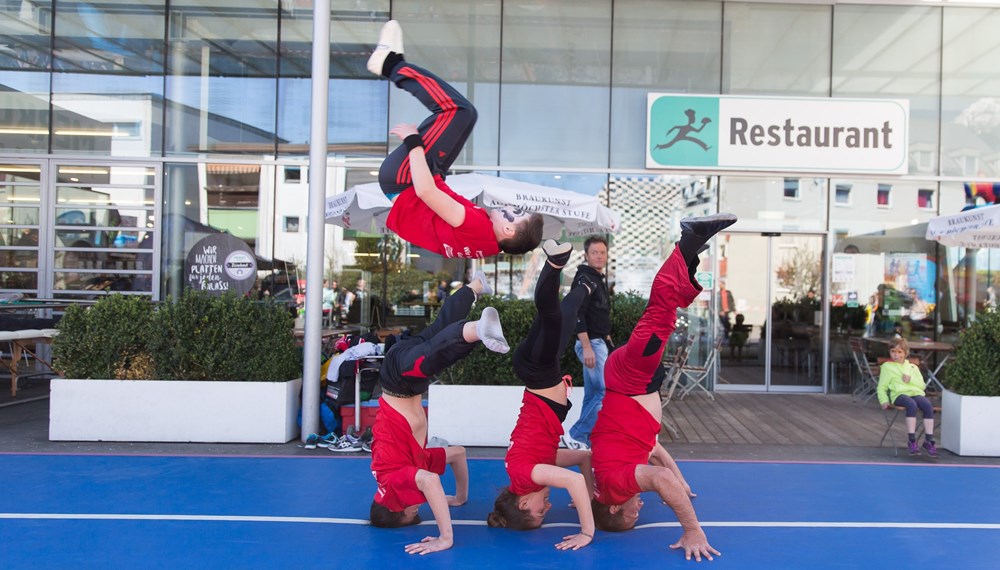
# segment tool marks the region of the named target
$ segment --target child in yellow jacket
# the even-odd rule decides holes
[[[922,448],[933,459],[938,455],[933,438],[934,426],[934,413],[932,404],[925,394],[925,383],[918,367],[907,360],[909,347],[905,339],[898,338],[891,341],[889,353],[891,360],[882,364],[877,391],[879,401],[883,409],[888,409],[892,405],[905,407],[909,454],[913,456],[920,455],[921,451],[916,442],[916,414],[918,407],[923,415],[925,438]]]

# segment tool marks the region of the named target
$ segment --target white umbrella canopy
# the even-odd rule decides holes
[[[325,207],[325,218],[327,223],[368,233],[377,233],[381,234],[390,233],[385,227],[385,222],[392,205],[390,201],[383,193],[377,183],[370,183],[355,186],[345,192],[327,197]]]
[[[571,237],[618,232],[621,226],[620,214],[603,205],[597,197],[546,186],[479,174],[471,173],[447,176],[447,184],[456,193],[483,207],[492,208],[507,206],[517,206],[543,215],[545,222],[543,235],[547,238]],[[326,198],[326,222],[347,228],[376,233],[391,233],[384,227],[391,205],[377,183],[367,183],[355,186],[343,193]]]
[[[448,176],[447,183],[456,193],[482,206],[489,208],[517,206],[534,213],[542,214],[545,219],[543,234],[545,238],[560,238],[564,233],[568,237],[619,232],[621,225],[621,215],[606,206],[596,197],[542,185],[474,173]]]
[[[946,246],[956,246],[970,248],[1000,248],[1000,205],[994,205],[969,210],[955,214],[935,217],[929,221],[925,237]]]

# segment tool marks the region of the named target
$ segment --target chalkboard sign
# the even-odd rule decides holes
[[[197,242],[188,253],[185,266],[188,287],[218,295],[232,291],[242,295],[250,291],[254,284],[257,276],[256,256],[245,242],[228,234],[212,234]]]

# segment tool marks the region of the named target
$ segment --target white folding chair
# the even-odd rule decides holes
[[[864,403],[876,395],[877,391],[879,370],[878,366],[869,362],[865,352],[862,339],[855,337],[850,337],[849,342],[856,367],[860,375],[860,381],[852,394],[854,398]]]
[[[718,359],[720,350],[723,340],[723,335],[717,335],[716,339],[705,358],[704,364],[700,365],[692,365],[688,363],[681,367],[680,371],[683,378],[683,386],[680,393],[679,399],[682,399],[696,389],[700,389],[706,393],[710,399],[714,400],[714,395],[708,388],[707,384]],[[689,346],[688,352],[690,352],[693,346]],[[692,340],[692,345],[696,341]]]
[[[681,370],[686,362],[689,351],[689,346],[681,346],[671,355],[663,359],[663,364],[666,368],[666,377],[661,387],[660,393],[661,397],[661,425],[669,431],[675,439],[679,439],[679,433],[676,427],[666,416],[666,409],[672,399],[681,377]]]

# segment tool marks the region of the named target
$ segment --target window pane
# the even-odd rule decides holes
[[[160,120],[163,89],[164,31],[165,6],[161,0],[113,0],[96,9],[88,3],[60,3],[56,15],[56,28],[53,85],[53,152],[122,156],[148,156],[159,153],[162,132]]]
[[[646,95],[650,92],[682,92],[716,94],[720,92],[720,59],[722,3],[645,0],[634,2],[614,2],[611,120],[611,166],[621,168],[645,168]]]
[[[223,153],[273,154],[275,150],[275,112],[277,57],[278,3],[267,0],[194,0],[171,8],[169,25],[171,46],[167,82],[166,153],[179,154],[204,152]],[[299,118],[308,124],[308,112]]]
[[[936,174],[937,167],[919,159],[920,152],[936,151],[938,144],[938,122],[940,87],[941,9],[930,7],[851,5],[838,4],[834,8],[833,96],[849,97],[908,98],[910,103],[909,173]]]
[[[766,94],[827,96],[829,92],[831,14],[829,6],[794,6],[785,4],[741,3],[726,2],[724,13],[726,33],[723,38],[723,59],[726,63],[723,71],[722,92],[728,94]]]
[[[387,133],[386,118],[389,84],[368,72],[365,66],[381,25],[389,18],[389,4],[387,0],[356,2],[352,0],[333,0],[331,4],[330,76],[327,138],[333,152],[350,156],[381,156],[385,154]],[[307,155],[311,128],[306,110],[311,109],[312,4],[300,8],[283,3],[278,88],[278,135],[279,153],[286,155]],[[405,29],[404,43],[410,39],[410,29]],[[411,55],[407,46],[407,57]]]
[[[32,2],[4,2],[0,8],[0,44],[6,47],[0,51],[0,74],[4,88],[0,90],[0,148],[18,152],[47,152],[49,128],[49,90],[50,38],[52,10],[50,0],[40,0]]]
[[[825,230],[826,206],[826,179],[820,178],[744,177],[725,176],[721,178],[720,193],[720,211],[732,212],[740,218],[741,228],[769,231],[815,230],[820,231]],[[785,194],[786,185],[792,181],[798,182],[798,200],[787,200]]]
[[[603,0],[582,0],[574,2],[523,5],[506,3],[503,14],[503,34],[500,157],[501,164],[593,167],[607,163],[609,144],[609,99],[611,27],[611,3]]]
[[[1000,45],[997,41],[996,30],[1000,29],[1000,9],[946,8],[944,12],[944,43],[942,81],[942,175],[975,177],[1000,175],[1000,159],[995,151],[1000,145],[1000,104]]]

